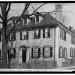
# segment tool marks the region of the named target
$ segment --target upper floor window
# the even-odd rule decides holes
[[[34,39],[36,39],[40,38],[40,29],[36,29],[38,30],[34,30]]]
[[[43,57],[46,58],[53,57],[53,47],[47,46],[46,45],[43,49]]]
[[[21,31],[20,34],[20,40],[28,40],[28,31]]]
[[[45,38],[50,37],[50,28],[44,28],[43,31],[43,37]]]
[[[62,29],[60,29],[60,38],[64,40],[66,40],[66,31],[65,31]]]
[[[16,33],[14,32],[10,34],[8,39],[11,41],[15,41],[16,39]]]
[[[38,47],[33,47],[32,50],[32,58],[39,58],[40,56],[40,48]]]
[[[75,45],[75,37],[73,36],[71,36],[71,43]]]

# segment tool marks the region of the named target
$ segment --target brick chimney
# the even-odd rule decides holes
[[[55,16],[58,21],[62,23],[63,23],[63,19],[62,12],[62,7],[61,3],[56,3],[55,6]]]

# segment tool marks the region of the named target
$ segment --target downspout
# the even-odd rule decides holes
[[[55,46],[56,42],[56,28],[54,28],[54,66],[56,69],[56,61],[55,54],[55,50],[56,44]]]

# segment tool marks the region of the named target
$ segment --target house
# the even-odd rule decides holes
[[[59,20],[51,15],[50,13],[49,13],[42,14],[38,12],[34,15],[30,17],[26,17],[26,16],[22,18],[21,19],[14,30],[14,33],[10,34],[8,45],[9,44],[8,58],[7,58],[8,60],[11,59],[11,68],[32,68],[36,69],[38,68],[47,69],[45,68],[49,69],[53,67],[57,67],[68,66],[75,65],[74,60],[75,62],[75,34],[72,30],[71,28],[68,28],[65,26],[63,24],[60,20],[59,18]],[[9,30],[10,32],[10,27]],[[15,20],[14,21],[15,23]]]

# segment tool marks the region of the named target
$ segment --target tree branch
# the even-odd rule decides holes
[[[6,17],[8,15],[11,5],[11,4],[10,2],[8,8],[6,12]]]
[[[16,26],[16,25],[21,18],[25,13],[29,7],[30,5],[30,3],[26,3],[25,8],[24,8],[22,13],[18,19],[17,20],[13,27],[10,31],[9,33],[7,32],[8,33],[7,37],[8,38],[11,33],[15,31],[14,30]],[[11,17],[11,19],[12,19],[12,18]]]
[[[48,3],[44,3],[38,7],[34,10],[32,14],[31,14],[28,16],[34,15],[35,12],[41,7],[46,4]]]
[[[3,21],[3,18],[0,14],[0,17]]]
[[[0,21],[1,25],[2,24],[4,23]]]

